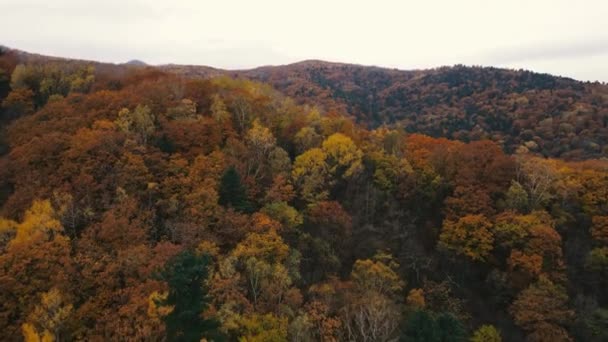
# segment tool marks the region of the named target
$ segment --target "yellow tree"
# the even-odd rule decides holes
[[[341,309],[343,325],[349,340],[368,341],[384,341],[390,339],[396,330],[400,316],[400,308],[396,301],[405,284],[396,272],[398,265],[388,253],[378,253],[373,259],[357,260],[354,265],[351,274],[353,289],[346,294],[347,304]]]
[[[322,137],[318,134],[314,128],[309,126],[305,126],[299,130],[296,134],[294,138],[296,146],[297,153],[302,153],[310,149],[319,147],[322,141]]]
[[[242,278],[246,280],[248,293],[254,308],[263,312],[279,312],[283,305],[290,305],[291,295],[298,296],[297,289],[293,288],[293,278],[297,276],[298,260],[292,260],[289,247],[276,232],[273,228],[268,231],[260,233],[251,233],[240,243],[234,249],[230,255],[235,258],[235,268],[242,273]]]
[[[72,271],[72,261],[70,257],[70,250],[69,239],[63,235],[63,228],[49,200],[41,201],[36,200],[25,214],[22,222],[9,224],[16,231],[14,237],[7,245],[5,253],[0,255],[0,309],[0,325],[4,327],[0,332],[0,339],[7,340],[17,335],[21,325],[27,317],[23,316],[32,311],[40,293],[55,287],[63,289],[69,286],[68,274]],[[0,220],[4,226],[10,221]]]
[[[395,270],[397,266],[392,259],[387,263],[377,258],[374,260],[367,259],[363,260],[357,260],[355,263],[351,274],[351,278],[359,291],[365,292],[369,292],[373,291],[388,296],[392,296],[399,292],[403,287],[405,285]]]
[[[148,139],[155,130],[155,117],[148,106],[144,105],[139,105],[132,111],[127,108],[121,109],[118,114],[118,117],[115,122],[119,129],[127,133],[131,133],[135,135],[138,142],[144,145],[146,144]]]
[[[477,329],[473,334],[471,338],[471,342],[501,342],[502,340],[500,333],[494,326],[490,325],[483,325]]]
[[[287,317],[278,317],[272,314],[252,314],[244,317],[240,320],[241,332],[240,330],[241,336],[238,338],[239,342],[280,342],[287,341],[288,324]]]
[[[261,172],[267,160],[269,155],[274,148],[276,143],[276,140],[271,131],[266,127],[264,127],[257,118],[253,123],[251,128],[246,132],[245,140],[249,149],[246,175],[253,177],[254,180],[258,180],[261,175]]]
[[[219,95],[215,94],[214,94],[212,98],[212,102],[211,109],[212,116],[217,122],[222,123],[229,119],[230,119],[230,115],[224,102]]]
[[[337,177],[349,178],[355,175],[362,170],[362,152],[348,136],[340,133],[335,133],[327,138],[322,144],[322,150],[325,152],[330,173]]]
[[[325,161],[327,157],[325,152],[319,148],[313,148],[298,156],[295,160],[292,172],[292,178],[301,198],[308,202],[314,202],[326,199],[329,194],[326,188],[329,173],[328,167]]]
[[[452,252],[458,255],[462,255],[467,257],[474,261],[484,261],[488,256],[493,248],[494,237],[491,231],[492,223],[483,215],[467,215],[455,221],[446,220],[443,225],[439,240],[439,248]]]
[[[415,309],[424,309],[426,305],[426,301],[424,295],[424,290],[419,288],[410,290],[406,298],[406,302],[407,306],[408,306]]]
[[[26,211],[24,218],[21,224],[18,225],[16,237],[10,244],[17,244],[40,238],[45,238],[57,233],[63,233],[63,228],[54,211],[49,200],[40,201],[35,199],[30,209]]]
[[[292,172],[292,177],[301,197],[308,202],[315,202],[323,200],[327,198],[329,194],[327,189],[327,185],[331,185],[336,179],[347,179],[354,176],[362,170],[362,152],[354,143],[352,139],[341,133],[335,133],[322,142],[322,148],[312,148],[297,157],[296,158]]]
[[[50,342],[63,339],[61,333],[64,325],[67,319],[70,315],[72,311],[72,305],[66,302],[61,293],[57,288],[53,288],[47,292],[42,294],[40,304],[35,307],[28,317],[28,321],[21,326],[25,341],[29,342],[40,341],[46,341]]]

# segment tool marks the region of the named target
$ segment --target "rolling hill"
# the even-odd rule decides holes
[[[608,309],[608,168],[606,136],[606,86],[525,71],[459,66],[409,71],[314,61],[233,71],[201,66],[149,66],[139,62],[112,64],[49,57],[0,48],[0,341],[26,340],[259,341],[607,341]]]
[[[190,78],[207,78],[225,76],[245,78],[270,84],[278,90],[304,104],[318,105],[325,110],[350,115],[359,123],[371,128],[384,125],[401,128],[407,132],[467,141],[489,139],[499,143],[509,154],[521,149],[547,156],[576,160],[608,156],[608,84],[586,82],[523,70],[513,70],[488,67],[470,67],[461,65],[425,70],[410,71],[312,60],[281,66],[266,66],[248,70],[224,70],[206,66],[184,65],[163,65],[154,67],[141,64],[108,64],[43,56],[14,50],[6,50],[17,63],[38,63],[49,62],[74,64],[93,63],[99,75],[120,77],[133,68],[149,68]]]
[[[222,72],[234,77],[243,77],[269,83],[282,92],[305,103],[318,104],[329,110],[346,111],[360,123],[373,127],[384,125],[403,128],[408,132],[414,132],[466,141],[490,139],[499,143],[510,153],[521,147],[543,155],[571,159],[583,159],[593,157],[604,157],[608,155],[608,85],[585,82],[522,70],[513,70],[485,67],[469,67],[460,65],[427,70],[409,71],[317,61],[306,61],[289,65],[262,67],[250,70]],[[164,70],[188,76],[216,76],[221,71],[200,67],[162,66]]]

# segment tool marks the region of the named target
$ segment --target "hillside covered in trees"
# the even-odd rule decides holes
[[[606,157],[607,87],[521,71],[459,67],[410,72],[315,62],[237,72],[185,66],[148,67],[139,63],[116,65],[38,57],[4,49],[0,63],[0,341],[374,341],[604,341],[608,339],[608,162]]]
[[[285,66],[269,67],[225,73],[233,77],[243,77],[267,83],[302,103],[321,105],[326,110],[350,114],[359,123],[371,128],[384,125],[404,129],[408,132],[468,141],[489,139],[495,141],[510,153],[522,148],[547,156],[576,160],[608,156],[608,86],[604,84],[580,82],[570,79],[520,70],[457,66],[426,70],[410,71],[315,61],[308,61]],[[217,76],[218,71],[203,67],[164,66],[165,70],[191,76]]]

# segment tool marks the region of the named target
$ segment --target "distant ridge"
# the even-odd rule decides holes
[[[129,61],[123,64],[134,66],[148,66],[148,64],[140,60],[134,59]]]
[[[608,157],[608,85],[597,82],[582,82],[569,78],[523,70],[458,65],[419,70],[406,70],[314,60],[306,60],[291,64],[240,70],[227,70],[201,65],[183,65],[171,64],[152,66],[136,59],[123,64],[103,63],[44,56],[11,49],[16,52],[21,62],[30,63],[46,62],[93,63],[98,71],[119,74],[131,67],[144,67],[189,78],[208,78],[222,76],[244,78],[267,83],[299,103],[318,106],[326,111],[347,114],[368,127],[388,126],[400,128],[406,131],[465,141],[488,139],[498,142],[509,154],[521,148],[548,156],[573,159]]]

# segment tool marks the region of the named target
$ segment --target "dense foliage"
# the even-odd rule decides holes
[[[569,161],[545,158],[523,149],[508,155],[499,143],[479,138],[470,142],[433,137],[385,127],[369,130],[355,123],[340,110],[299,104],[265,84],[225,77],[185,78],[140,66],[123,66],[120,72],[93,64],[52,62],[22,64],[18,55],[7,53],[0,57],[2,101],[2,151],[0,163],[0,340],[104,340],[325,341],[521,341],[605,341],[608,313],[608,163],[604,160]],[[600,139],[603,126],[588,123]],[[607,104],[602,98],[593,111]]]
[[[597,83],[585,83],[559,77],[520,70],[457,66],[429,70],[407,71],[312,61],[285,66],[260,68],[231,74],[269,83],[286,94],[305,103],[319,104],[329,111],[348,112],[361,123],[374,128],[385,124],[394,127],[401,127],[411,132],[466,141],[489,139],[495,141],[510,153],[520,149],[526,149],[545,156],[558,157],[574,160],[592,157],[608,156],[608,86]],[[218,71],[204,68],[169,66],[168,70],[187,75],[216,75]]]

